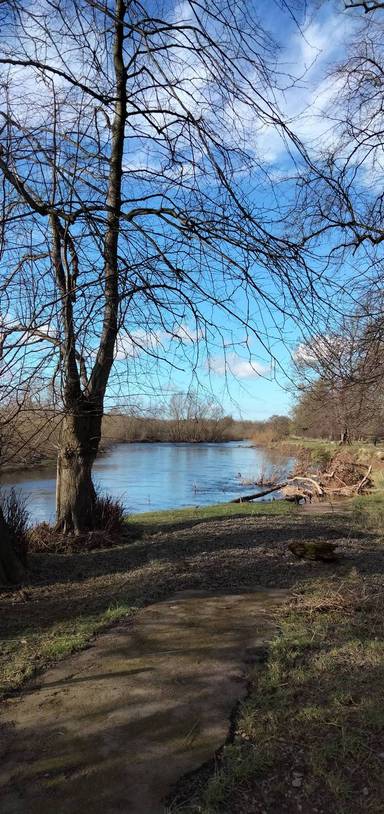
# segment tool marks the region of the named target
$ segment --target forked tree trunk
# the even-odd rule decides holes
[[[24,568],[13,547],[10,533],[1,508],[0,506],[0,584],[17,583],[21,581],[24,575]]]
[[[95,528],[95,490],[92,478],[92,468],[99,446],[101,430],[101,415],[82,411],[81,414],[67,414],[62,428],[61,441],[57,464],[56,505],[56,529],[64,532],[78,534]]]

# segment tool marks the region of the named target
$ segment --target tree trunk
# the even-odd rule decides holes
[[[119,292],[119,267],[118,246],[122,199],[121,195],[125,131],[125,124],[127,116],[127,75],[124,63],[124,17],[129,5],[123,0],[115,0],[115,27],[113,53],[115,76],[115,106],[111,132],[111,145],[106,203],[107,212],[103,251],[104,259],[103,319],[100,340],[91,374],[87,376],[85,361],[76,348],[77,339],[74,327],[73,305],[74,299],[73,283],[77,279],[79,268],[77,253],[72,250],[72,274],[68,274],[68,264],[64,263],[66,232],[56,214],[51,216],[52,241],[51,255],[62,300],[62,322],[64,330],[64,340],[61,347],[61,365],[65,381],[63,397],[66,413],[63,426],[60,450],[58,458],[56,504],[57,528],[66,532],[80,533],[95,528],[95,493],[91,473],[100,442],[103,402],[113,361],[118,327]]]
[[[24,568],[13,547],[10,533],[2,510],[0,506],[0,584],[17,583],[21,581],[24,575]]]
[[[95,501],[96,495],[92,477],[92,468],[99,446],[101,431],[101,414],[83,409],[80,413],[66,414],[62,428],[61,441],[57,464],[56,505],[56,529],[64,532],[77,534],[94,529],[96,524],[95,509]]]

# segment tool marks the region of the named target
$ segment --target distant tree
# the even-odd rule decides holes
[[[220,405],[211,397],[202,397],[192,390],[186,393],[178,393],[171,397],[169,407],[170,425],[170,434],[172,439],[176,441],[186,441],[217,440],[224,435],[229,422],[224,420],[224,414]]]
[[[384,435],[384,366],[382,361],[384,348],[384,321],[382,315],[382,296],[374,304],[372,297],[360,305],[355,314],[341,321],[336,332],[320,336],[315,336],[305,345],[298,347],[295,358],[298,393],[293,418],[297,430],[315,436],[337,438],[344,443],[359,437]]]
[[[268,420],[268,425],[270,426],[273,437],[273,440],[282,440],[287,437],[290,433],[292,429],[292,424],[291,420],[288,416],[282,415],[272,415]]]

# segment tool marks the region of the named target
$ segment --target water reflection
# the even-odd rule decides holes
[[[95,465],[95,481],[102,490],[122,499],[128,511],[135,512],[219,503],[246,493],[251,490],[242,482],[256,479],[261,470],[266,478],[276,467],[287,470],[292,464],[292,460],[273,451],[253,447],[246,441],[243,442],[190,444],[183,443],[120,444],[98,459]],[[34,521],[52,520],[54,515],[55,489],[55,467],[38,467],[33,470],[6,474],[0,479],[1,483],[15,486],[28,496],[29,508]],[[252,487],[251,491],[258,491]]]

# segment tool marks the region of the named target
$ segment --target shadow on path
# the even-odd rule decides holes
[[[31,687],[18,699],[8,701],[3,708],[1,739],[0,787],[0,807],[2,814],[70,814],[91,811],[95,814],[161,814],[164,810],[163,800],[177,779],[209,759],[227,738],[231,710],[246,690],[242,664],[245,653],[268,639],[273,633],[271,609],[286,598],[282,591],[264,591],[239,593],[183,593],[141,611],[134,622],[121,624],[98,638],[91,648],[66,660],[46,673],[35,688]]]

